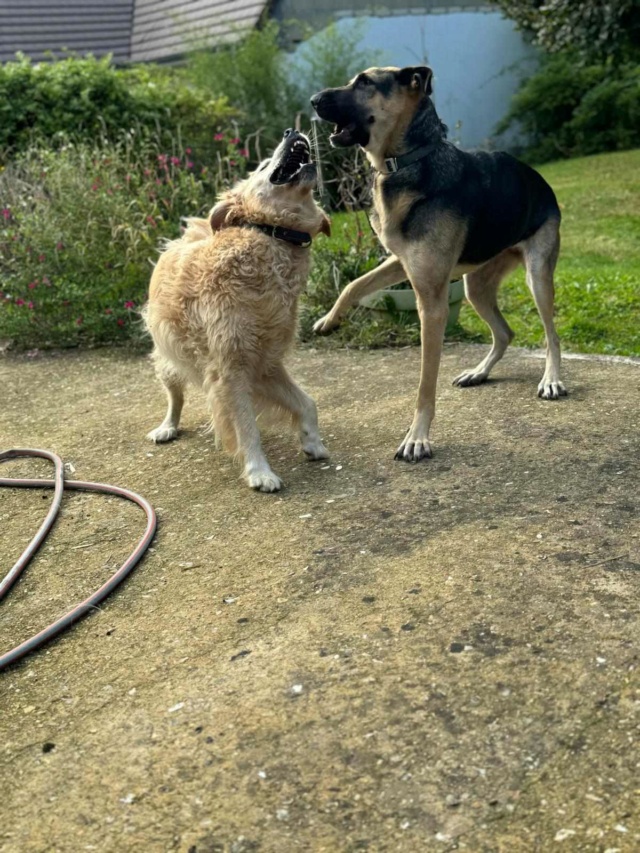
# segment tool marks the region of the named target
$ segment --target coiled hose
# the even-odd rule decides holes
[[[54,494],[48,513],[36,534],[6,576],[0,582],[0,601],[7,594],[42,544],[55,522],[60,507],[64,489],[99,492],[122,497],[139,505],[146,512],[147,522],[145,531],[133,552],[107,582],[86,599],[74,607],[70,611],[24,642],[0,656],[0,671],[17,661],[55,637],[86,614],[109,595],[128,575],[140,560],[148,548],[156,532],[157,520],[155,511],[146,499],[136,493],[126,489],[107,484],[79,481],[65,480],[62,459],[55,453],[40,449],[14,449],[0,452],[0,462],[23,457],[40,457],[52,462],[55,469],[54,480],[32,479],[0,478],[0,487],[35,488],[54,488]]]

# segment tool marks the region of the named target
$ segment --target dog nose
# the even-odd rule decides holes
[[[284,131],[283,138],[287,138],[295,131],[291,128],[289,128]]]

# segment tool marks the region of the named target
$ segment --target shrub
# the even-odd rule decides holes
[[[499,133],[516,125],[529,140],[524,156],[534,162],[544,162],[549,160],[631,148],[640,145],[640,66],[632,63],[616,67],[604,63],[587,65],[581,64],[574,54],[562,53],[544,58],[540,70],[528,79],[514,97],[508,114],[498,127]]]
[[[218,168],[200,168],[196,177],[191,148],[165,150],[124,137],[118,142],[68,144],[55,151],[33,145],[0,174],[0,338],[12,340],[18,348],[121,342],[140,336],[137,308],[145,299],[153,260],[161,239],[177,237],[181,216],[202,214],[213,204],[218,188],[242,176],[245,162],[234,141],[220,134]]]
[[[238,128],[254,160],[259,160],[266,149],[273,147],[280,139],[284,129],[295,124],[298,119],[307,127],[311,111],[309,98],[312,93],[326,87],[342,85],[361,68],[376,64],[381,59],[378,51],[366,51],[359,48],[364,26],[361,22],[339,28],[333,25],[310,37],[292,55],[282,47],[287,35],[272,21],[261,29],[252,31],[237,41],[221,45],[201,47],[190,55],[185,75],[193,84],[216,98],[225,97],[239,111]],[[336,151],[328,146],[328,126],[323,124],[320,137],[324,179],[327,185],[326,200],[335,206],[350,206],[359,201],[360,191],[354,194],[352,188],[354,171],[360,176],[362,160],[355,151]],[[287,27],[299,29],[293,21]]]
[[[190,55],[186,72],[188,78],[200,91],[207,92],[215,99],[226,98],[239,112],[239,132],[243,137],[260,129],[260,137],[267,147],[272,146],[281,138],[283,130],[293,124],[297,113],[303,106],[295,85],[290,77],[286,63],[286,55],[279,43],[279,29],[275,22],[270,22],[264,28],[253,30],[239,40],[219,45],[202,45]]]
[[[147,139],[153,137],[166,147],[177,134],[188,140],[194,152],[204,148],[204,157],[213,134],[229,121],[232,111],[223,98],[212,100],[209,95],[188,85],[177,72],[152,66],[133,66],[127,69],[116,68],[108,58],[72,57],[49,63],[34,63],[20,54],[17,61],[0,64],[0,160],[7,160],[11,153],[24,149],[38,139],[51,143],[56,139],[92,142],[99,135],[115,141],[125,130]]]

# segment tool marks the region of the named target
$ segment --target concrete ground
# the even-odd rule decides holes
[[[373,352],[301,351],[292,358],[292,370],[317,399],[331,464],[305,462],[291,436],[274,429],[265,433],[266,452],[287,486],[280,495],[254,494],[239,481],[237,469],[199,429],[207,417],[199,395],[188,401],[180,440],[156,448],[143,437],[164,415],[164,401],[147,360],[118,352],[71,353],[0,361],[0,445],[51,447],[75,467],[75,477],[125,485],[146,495],[157,506],[160,524],[153,550],[114,597],[60,639],[0,676],[0,849],[6,853],[38,851],[178,851],[182,853],[324,851],[634,851],[640,849],[640,693],[639,364],[567,360],[568,399],[548,403],[535,398],[542,361],[513,349],[484,388],[457,389],[448,380],[481,357],[483,347],[448,346],[441,371],[433,460],[412,466],[392,460],[411,415],[419,362],[418,350]],[[45,548],[2,605],[0,649],[7,650],[98,586],[126,555],[145,526],[140,509],[114,498],[68,493],[60,521]],[[0,490],[0,565],[8,569],[43,517],[51,493]],[[3,474],[47,470],[43,462],[3,464]]]

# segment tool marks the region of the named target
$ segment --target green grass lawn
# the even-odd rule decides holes
[[[612,153],[549,164],[539,169],[557,193],[562,212],[562,247],[556,275],[556,320],[563,347],[571,351],[640,356],[640,149],[628,152]],[[499,296],[501,308],[516,334],[514,344],[535,347],[542,346],[544,342],[542,326],[531,296],[526,286],[523,271],[519,269],[503,283]],[[418,339],[415,325],[408,317],[372,319],[367,309],[356,309],[339,336],[339,342],[363,345],[414,342]],[[344,256],[346,245],[355,245],[357,228],[353,215],[338,215],[333,218],[334,236],[326,248]],[[467,340],[490,341],[489,330],[466,302],[461,310],[460,327],[452,337]],[[364,251],[372,254],[366,237]],[[375,262],[369,255],[367,266]],[[340,280],[340,288],[348,282]],[[360,229],[364,220],[360,214]]]

